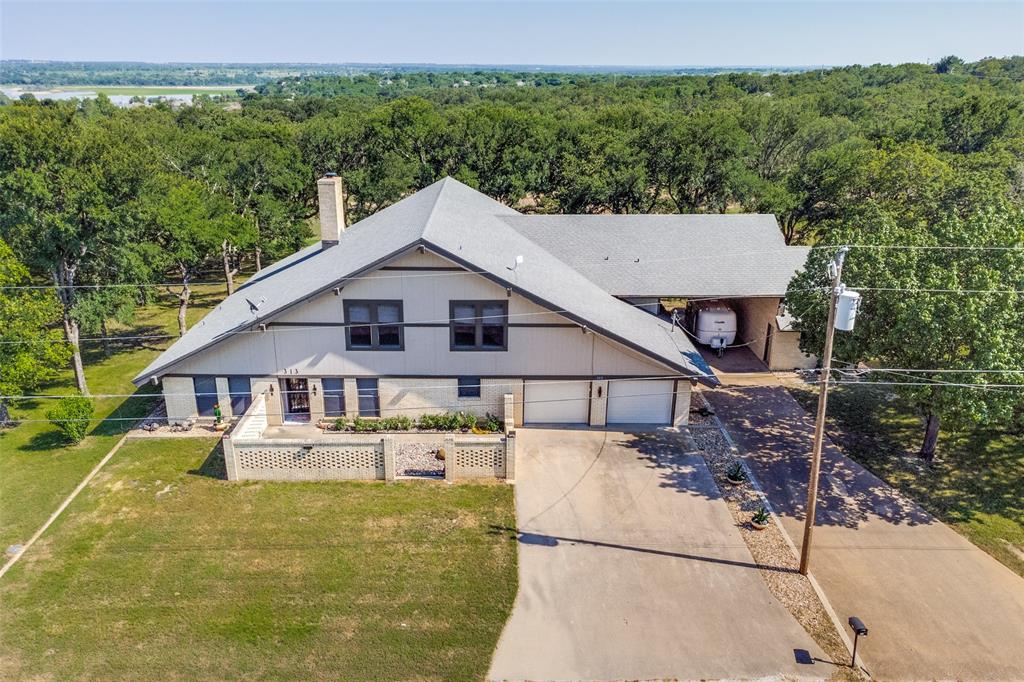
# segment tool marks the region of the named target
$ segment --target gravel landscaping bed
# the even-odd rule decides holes
[[[439,443],[399,443],[396,448],[395,463],[397,476],[423,476],[444,477],[444,461],[436,458],[440,445]]]
[[[764,496],[748,481],[736,486],[726,482],[726,471],[738,458],[722,433],[714,413],[690,412],[690,424],[688,430],[712,474],[751,554],[761,569],[762,576],[771,593],[785,606],[837,666],[830,679],[837,680],[856,680],[867,678],[847,666],[850,654],[808,579],[800,574],[798,558],[783,531],[773,520],[764,530],[755,530],[750,523],[750,517],[763,505],[767,506]],[[705,405],[703,398],[698,395],[695,401],[698,405]]]

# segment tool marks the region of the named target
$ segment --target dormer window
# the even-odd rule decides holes
[[[473,351],[507,351],[508,301],[497,301],[450,301],[450,348],[454,351],[468,350]]]

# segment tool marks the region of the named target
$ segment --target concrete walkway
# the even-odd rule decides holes
[[[876,679],[1024,680],[1024,580],[841,453],[835,446],[828,442],[823,458],[811,568],[841,620],[857,614],[870,629],[859,653]],[[813,420],[780,384],[704,391],[742,451],[797,546],[801,545]]]
[[[610,431],[519,429],[518,433],[516,503],[520,537],[519,567],[520,586],[514,609],[499,641],[488,678],[504,680],[735,679],[829,676],[832,665],[809,660],[825,656],[785,608],[769,593],[701,457],[683,454],[681,446]]]

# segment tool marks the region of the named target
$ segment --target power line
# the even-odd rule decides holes
[[[548,315],[561,315],[572,312],[564,309],[521,313],[511,313],[496,315],[486,315],[463,318],[440,318],[431,320],[384,322],[343,322],[327,324],[318,324],[290,323],[286,325],[275,325],[273,321],[263,322],[255,320],[250,325],[266,325],[268,329],[242,329],[227,333],[227,337],[239,334],[264,334],[274,328],[275,333],[285,331],[301,331],[315,329],[343,329],[357,327],[404,327],[425,324],[449,324],[463,320],[469,323],[477,320],[504,319]],[[114,336],[80,338],[79,342],[92,341],[113,341],[129,339],[156,339],[181,338],[177,335],[166,334],[162,335]],[[35,343],[69,343],[63,339],[22,339],[0,341],[0,345],[13,345]],[[720,301],[720,296],[707,298],[687,298],[688,302]],[[652,305],[649,303],[629,303],[620,299],[616,299],[626,306],[637,308]],[[793,291],[816,291],[823,287],[810,287]],[[655,317],[670,325],[670,320]]]
[[[853,285],[848,285],[849,289],[860,291],[908,292],[929,293],[972,294],[1024,294],[1024,290],[1016,289],[953,289],[931,288],[889,287],[868,287]]]
[[[1013,374],[1024,374],[1024,369],[998,369],[994,368],[982,369],[947,369],[895,368],[879,368],[866,366],[861,369],[852,371],[861,371],[866,373],[877,372],[921,373],[924,374],[930,373],[961,374],[972,373]],[[852,370],[834,369],[833,371],[844,373],[850,373]]]
[[[977,251],[1024,251],[1024,246],[987,246],[957,245],[895,245],[873,244],[844,244],[842,245],[817,245],[806,247],[814,250],[827,249],[837,249],[843,247],[852,248],[886,250],[951,250],[956,251],[960,250]]]
[[[867,387],[878,386],[933,386],[937,385],[981,390],[996,389],[1024,389],[1024,384],[987,384],[944,382],[832,381],[832,385]],[[13,419],[18,422],[87,421],[141,421],[150,417],[106,418],[95,417],[87,419],[52,420],[46,419]],[[540,403],[578,402],[589,401],[588,397],[533,400],[514,400],[512,404],[521,405]],[[161,393],[137,394],[100,394],[87,396],[91,398],[159,398],[165,395]],[[612,379],[608,381],[643,381],[656,380],[691,379],[692,377],[681,375],[655,375],[657,376],[619,379]],[[679,394],[679,391],[638,393],[618,396],[622,398],[668,396]],[[40,395],[36,396],[1,396],[5,399],[21,399],[83,397],[79,395]],[[763,390],[766,386],[756,385],[723,386],[727,391]],[[469,406],[464,402],[455,404],[433,405],[431,409],[465,409]],[[411,410],[416,408],[402,407],[393,408],[379,407],[381,412],[395,412]],[[592,379],[579,379],[577,380],[549,380],[567,383],[590,383]],[[221,395],[209,393],[193,394],[165,394],[170,396]],[[269,412],[269,416],[285,416],[285,413]],[[531,380],[521,380],[525,387]],[[441,389],[441,387],[431,386],[422,388]],[[521,382],[514,382],[508,385],[515,385]],[[278,391],[283,394],[289,391]],[[449,385],[445,390],[451,390]]]
[[[788,247],[777,247],[729,253],[714,253],[639,260],[631,256],[626,256],[612,260],[613,256],[609,254],[609,263],[636,264],[714,260],[726,257],[736,257],[758,255],[777,252]],[[156,283],[150,282],[87,284],[61,285],[52,284],[26,285],[10,285],[0,286],[0,290],[87,289],[155,287],[159,288],[182,287],[183,282]],[[464,276],[468,274],[481,275],[493,274],[489,271],[481,270],[460,269],[452,272],[432,272],[406,273],[395,275],[373,274],[366,278],[372,279],[419,278]],[[239,288],[246,285],[265,281],[274,276],[276,271],[261,277],[258,270],[248,279],[238,284]],[[189,282],[189,286],[227,286],[225,281]],[[340,280],[357,279],[353,277]],[[267,269],[273,267],[272,263]]]
[[[867,381],[855,381],[851,383],[861,383],[867,385],[918,385],[958,387],[969,387],[975,389],[1002,392],[1011,392],[1015,389],[1024,388],[1024,384],[1004,384],[953,382],[924,377],[920,382],[883,382],[871,380]],[[895,369],[874,369],[865,371],[869,372],[874,371],[899,377],[916,378],[916,374]],[[849,376],[856,372],[845,372],[841,370],[833,370],[844,376]],[[847,385],[852,382],[833,382]],[[995,373],[1005,373],[996,369]]]
[[[216,392],[184,393],[136,393],[127,394],[90,394],[90,398],[147,398],[159,396],[189,397],[194,396],[218,396],[222,394]],[[610,377],[607,381],[634,381],[692,379],[696,378],[691,375],[677,374],[650,375],[620,378]],[[0,395],[1,399],[46,399],[72,397],[82,397],[77,394],[60,395],[52,394],[35,394],[33,395]],[[421,385],[402,385],[403,390],[438,390],[451,391],[451,386],[439,386],[435,384],[425,384]],[[481,381],[487,381],[486,386],[516,386],[531,380],[513,379],[506,381],[492,381],[485,377],[480,377]],[[589,383],[596,379],[540,379],[546,384],[560,384]],[[293,377],[286,376],[274,377],[276,379],[301,378],[322,378],[321,376],[309,377],[297,375]],[[389,381],[389,377],[347,377],[351,378],[377,378]],[[454,380],[454,377],[438,377],[437,381]],[[248,393],[233,393],[229,391],[229,395],[248,395]],[[344,378],[342,377],[326,377],[330,378]]]
[[[836,381],[830,382],[834,385],[884,386],[934,386],[939,385],[944,386],[985,390],[998,388],[1015,389],[1024,389],[1024,384],[995,384],[973,383],[962,383],[936,381],[904,382],[864,381]]]

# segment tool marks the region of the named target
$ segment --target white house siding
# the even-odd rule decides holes
[[[669,370],[612,341],[582,330],[569,320],[515,294],[508,299],[505,289],[471,273],[379,270],[343,288],[340,297],[328,292],[289,310],[268,324],[267,330],[240,333],[173,367],[172,374],[351,376],[460,376],[464,375],[539,376],[627,376],[669,374]],[[327,325],[344,323],[343,304],[344,299],[402,299],[405,323],[432,323],[444,326],[405,328],[405,351],[346,351],[344,327]],[[449,300],[509,300],[508,351],[451,351],[448,326]],[[525,324],[573,325],[560,327],[514,326]],[[414,262],[421,263],[426,254],[414,254]],[[404,265],[405,259],[389,264],[392,268]]]
[[[692,386],[688,379],[680,379],[675,381],[675,401],[673,417],[673,425],[678,427],[688,424],[689,412],[692,395]]]
[[[289,309],[268,323],[265,331],[256,330],[237,334],[171,368],[174,375],[239,375],[257,377],[380,377],[381,414],[410,414],[451,409],[501,414],[503,392],[516,393],[517,423],[522,423],[522,384],[498,388],[497,383],[529,378],[626,377],[668,375],[674,372],[613,341],[581,329],[577,324],[514,293],[510,298],[505,288],[470,272],[451,270],[453,263],[430,254],[412,253],[385,265],[389,268],[450,268],[446,270],[378,270],[344,286],[339,295],[329,291]],[[343,308],[345,299],[397,299],[403,301],[403,315],[406,326],[404,330],[404,351],[346,351]],[[509,308],[508,351],[450,351],[449,302],[453,300],[506,300]],[[458,376],[478,376],[485,380],[481,399],[457,399]]]

